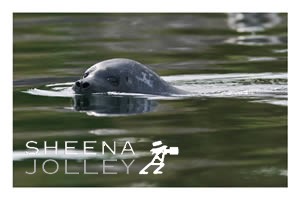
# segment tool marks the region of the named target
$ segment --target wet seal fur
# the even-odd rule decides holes
[[[174,87],[165,81],[156,73],[146,66],[136,61],[128,59],[123,59],[112,59],[103,61],[96,64],[87,69],[84,74],[82,79],[76,81],[72,87],[76,94],[80,94],[103,93],[113,91],[117,92],[132,93],[139,93],[148,94],[163,95],[182,94],[186,94],[187,92]]]

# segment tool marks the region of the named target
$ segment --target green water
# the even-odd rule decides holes
[[[277,14],[270,19],[253,16],[259,19],[248,23],[262,29],[249,32],[242,32],[230,24],[230,16],[226,14],[14,14],[13,18],[13,66],[14,83],[13,92],[13,147],[14,153],[26,151],[26,141],[36,141],[41,149],[45,140],[52,146],[56,140],[63,150],[65,141],[77,141],[76,149],[82,150],[84,141],[97,141],[96,152],[102,152],[101,145],[103,140],[110,145],[117,141],[117,153],[121,152],[125,141],[129,141],[136,153],[148,153],[152,147],[151,143],[160,140],[168,146],[179,147],[179,156],[166,156],[162,175],[138,175],[138,171],[153,158],[141,154],[137,155],[128,175],[119,157],[115,163],[116,175],[102,175],[102,160],[95,158],[88,161],[88,171],[98,171],[99,175],[83,174],[83,159],[69,159],[70,170],[79,171],[79,175],[65,175],[64,159],[56,159],[60,166],[57,174],[49,175],[42,172],[41,165],[46,159],[37,159],[38,169],[35,175],[24,174],[32,169],[33,159],[14,160],[13,168],[13,184],[18,187],[23,186],[109,186],[208,187],[249,187],[287,187],[287,106],[272,103],[252,102],[257,98],[241,97],[200,96],[185,98],[152,100],[155,109],[131,114],[94,116],[83,110],[74,110],[74,100],[69,97],[55,97],[31,95],[23,92],[33,88],[47,90],[49,84],[72,82],[78,79],[88,67],[102,60],[121,57],[133,59],[150,66],[161,76],[188,74],[271,73],[287,73],[287,14]],[[287,84],[287,80],[270,79],[266,81],[245,81],[244,84],[283,86]],[[238,19],[235,24],[242,29],[244,21]],[[276,98],[275,94],[271,93],[269,98]],[[53,170],[53,164],[49,164],[48,169]]]

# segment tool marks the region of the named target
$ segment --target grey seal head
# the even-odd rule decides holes
[[[174,87],[159,77],[160,76],[146,66],[136,61],[128,59],[123,59],[119,58],[117,59],[112,59],[103,61],[96,64],[87,69],[84,74],[82,79],[75,82],[72,88],[77,94],[103,93],[111,91],[119,92],[132,93],[154,94],[157,95],[186,94],[187,92]]]

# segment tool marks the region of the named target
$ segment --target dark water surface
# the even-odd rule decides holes
[[[260,187],[287,186],[287,14],[14,14],[14,50],[13,128],[14,186],[195,186],[199,187],[250,186]],[[69,88],[75,80],[79,79],[87,68],[100,61],[120,57],[133,59],[149,66],[173,85],[191,92],[189,96],[175,96],[167,97],[119,93],[97,94],[90,97],[75,96]],[[162,175],[139,175],[138,172],[152,159],[149,151],[152,147],[151,143],[159,140],[168,146],[179,147],[179,156],[166,156]],[[41,170],[42,163],[48,159],[52,159],[58,162],[59,168],[56,174],[48,175]],[[94,150],[100,154],[91,157],[82,153],[84,141],[97,141]],[[26,141],[37,141],[41,152],[38,156],[26,155]],[[76,155],[64,155],[64,141],[74,141]],[[102,140],[111,146],[116,142],[117,155],[113,155],[108,152],[102,155]],[[58,141],[58,153],[49,151],[45,156],[43,153],[44,141],[51,145]],[[113,167],[107,169],[119,174],[103,175],[103,160],[116,160],[106,163]],[[126,141],[130,141],[135,153],[133,157],[130,152],[120,155]],[[33,158],[37,158],[37,172],[33,176],[24,173],[31,170],[33,166]],[[128,163],[135,159],[128,175],[121,159]],[[65,175],[65,160],[67,160],[69,171],[78,171],[79,174]],[[89,172],[100,172],[96,175],[84,174],[84,162]],[[50,162],[45,168],[50,171],[55,170],[55,164]]]

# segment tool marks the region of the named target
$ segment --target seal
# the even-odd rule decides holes
[[[187,92],[174,87],[165,81],[157,74],[148,67],[136,61],[128,59],[117,58],[103,61],[96,64],[87,69],[84,74],[82,79],[76,81],[72,87],[76,94],[80,94],[103,93],[113,91],[117,92],[150,94],[161,95],[186,94]]]

